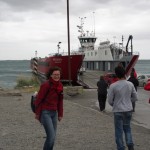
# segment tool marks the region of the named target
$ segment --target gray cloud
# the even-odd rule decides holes
[[[52,0],[53,1],[45,0],[0,0],[0,3],[6,4],[10,9],[17,11],[25,11],[37,9],[35,10],[40,9],[43,7],[46,7],[48,3],[49,4],[52,4],[50,5],[54,4],[54,1]]]
[[[8,49],[9,43],[26,42],[31,42],[29,47],[25,46],[29,49],[35,49],[35,46],[38,45],[37,49],[44,49],[45,46],[48,49],[53,43],[54,47],[53,48],[54,50],[58,40],[63,41],[62,46],[67,43],[67,39],[66,32],[67,34],[66,19],[66,0],[0,0],[0,22],[1,26],[0,31],[0,40],[3,44],[0,43],[0,52],[2,49]],[[150,0],[135,0],[137,1],[129,0],[79,0],[69,0],[70,6],[70,19],[71,45],[74,45],[70,48],[78,47],[78,40],[77,38],[78,34],[76,25],[80,23],[78,17],[87,17],[85,24],[85,30],[93,30],[93,19],[92,12],[95,12],[95,19],[96,33],[98,36],[98,41],[104,37],[104,39],[111,38],[115,36],[120,38],[122,34],[127,38],[129,34],[133,34],[134,40],[138,40],[136,42],[145,41],[150,40],[150,34],[149,30],[150,22]],[[142,43],[137,45],[142,47]],[[18,48],[13,47],[14,51]],[[50,45],[45,45],[48,43]]]

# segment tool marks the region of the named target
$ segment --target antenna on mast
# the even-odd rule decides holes
[[[85,35],[84,34],[83,26],[84,24],[84,19],[85,21],[86,17],[79,17],[80,21],[80,23],[82,24],[78,25],[77,26],[79,30],[77,31],[81,33],[81,36]]]
[[[95,35],[95,12],[93,12],[93,16],[94,28],[94,37]]]
[[[35,52],[35,57],[37,57],[37,49]]]

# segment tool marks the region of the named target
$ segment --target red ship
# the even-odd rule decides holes
[[[43,58],[41,58],[35,57],[31,59],[31,68],[34,73],[35,74],[39,77],[41,81],[46,79],[46,76],[48,72],[51,67],[56,66],[60,67],[62,70],[61,81],[63,82],[67,82],[76,83],[80,69],[81,68],[84,57],[84,55],[80,53],[76,53],[74,54],[69,55],[71,56],[66,55],[56,54],[55,55]],[[68,57],[70,57],[70,78],[69,75],[69,69],[68,65],[69,59]]]

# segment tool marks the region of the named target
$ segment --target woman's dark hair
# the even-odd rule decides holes
[[[100,80],[104,80],[104,76],[102,74],[100,77]]]
[[[51,75],[52,75],[54,71],[60,71],[60,75],[61,73],[61,68],[60,67],[54,66],[53,68],[52,66],[46,76],[47,78],[48,79],[49,79]]]
[[[118,78],[124,78],[125,77],[125,73],[126,73],[124,68],[122,67],[116,67],[115,69],[115,73]]]

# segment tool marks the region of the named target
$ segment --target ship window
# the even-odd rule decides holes
[[[87,56],[89,56],[89,53],[87,53]]]
[[[96,69],[99,69],[98,66],[99,68],[98,63],[98,62],[96,62]]]
[[[91,52],[91,56],[93,56],[93,52]]]
[[[108,62],[108,70],[110,70],[110,62]]]
[[[105,51],[105,55],[107,55],[107,51]]]
[[[97,54],[97,52],[95,52],[95,57]]]

